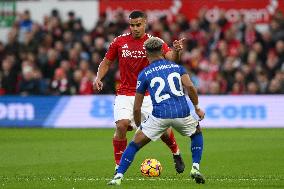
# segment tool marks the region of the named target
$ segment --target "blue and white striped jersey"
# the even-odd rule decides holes
[[[190,110],[186,100],[182,85],[181,78],[182,74],[187,74],[185,68],[173,62],[164,59],[160,59],[153,62],[148,66],[141,71],[138,77],[136,91],[138,93],[145,94],[146,90],[148,90],[150,94],[152,100],[153,106],[153,110],[152,115],[158,118],[181,118],[186,117],[190,114]]]

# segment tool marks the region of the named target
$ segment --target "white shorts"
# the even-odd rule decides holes
[[[182,135],[185,136],[190,136],[195,133],[198,122],[193,116],[189,115],[189,116],[184,118],[166,119],[157,118],[150,114],[149,118],[142,123],[140,128],[145,135],[153,141],[155,141],[160,138],[163,133],[170,127],[174,128],[177,131]]]
[[[137,128],[134,121],[133,111],[134,103],[135,96],[118,95],[115,99],[114,110],[114,116],[115,122],[123,119],[127,119],[130,120],[131,124],[131,126],[135,129]],[[150,96],[145,96],[142,104],[141,111],[141,121],[145,120],[149,115],[151,115],[153,109],[152,102]]]

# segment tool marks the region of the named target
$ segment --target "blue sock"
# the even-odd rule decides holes
[[[200,163],[203,149],[203,138],[202,133],[197,133],[192,136],[191,137],[191,145],[192,159],[193,163],[198,163],[198,164]]]
[[[121,158],[119,167],[118,168],[117,173],[121,173],[124,174],[127,170],[129,166],[130,166],[133,160],[135,155],[140,148],[137,144],[132,141],[133,142],[130,142],[123,154]]]

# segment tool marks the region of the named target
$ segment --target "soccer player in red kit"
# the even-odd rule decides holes
[[[116,125],[116,128],[113,139],[114,156],[117,170],[122,154],[127,147],[127,140],[126,135],[127,131],[136,128],[133,117],[133,109],[137,78],[140,71],[149,65],[146,55],[145,49],[143,45],[146,40],[152,36],[146,33],[145,34],[146,24],[146,15],[140,11],[133,11],[129,16],[130,33],[123,34],[115,38],[112,42],[103,60],[100,64],[94,84],[99,91],[102,90],[103,86],[102,78],[106,75],[110,65],[114,60],[118,59],[121,84],[117,91],[114,108],[114,117]],[[167,132],[162,135],[161,139],[172,150],[176,170],[178,173],[182,173],[185,167],[182,159],[172,130],[168,128]],[[180,56],[179,53],[183,47],[182,45],[183,39],[172,42],[174,49],[170,49],[166,43],[163,44],[163,52],[166,59],[177,62]],[[149,95],[144,98],[142,109],[142,114],[145,120],[148,115],[152,113],[152,103]]]

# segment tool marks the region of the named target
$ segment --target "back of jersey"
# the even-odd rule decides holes
[[[169,61],[164,59],[160,59],[153,62],[140,73],[138,77],[137,88],[136,92],[144,94],[147,89],[150,93],[153,105],[153,116],[160,118],[180,118],[188,116],[190,114],[190,110],[186,100],[182,85],[181,78],[182,74],[187,74],[185,69],[181,66]]]

